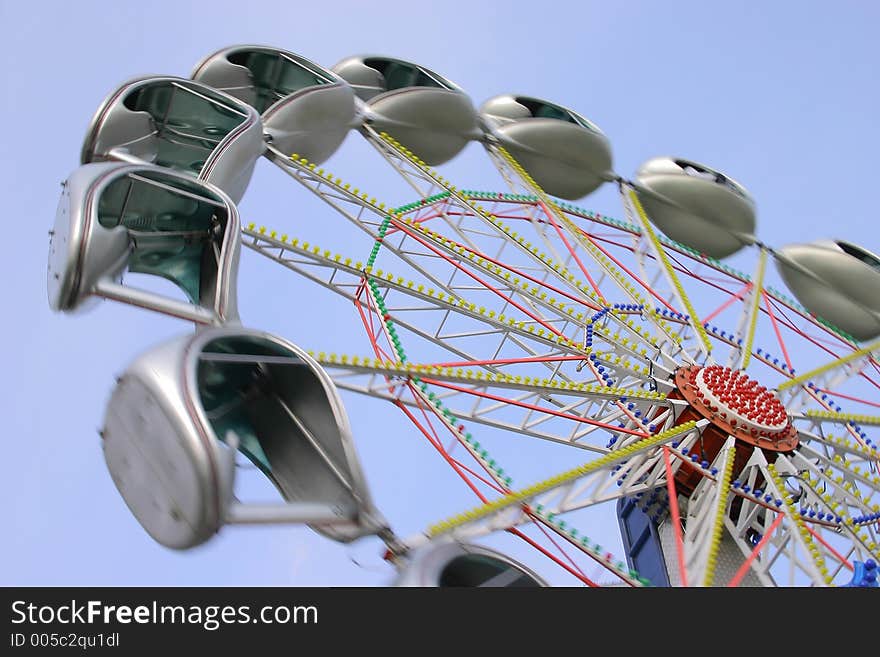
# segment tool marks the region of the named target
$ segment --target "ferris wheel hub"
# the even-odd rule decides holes
[[[797,432],[783,404],[773,392],[743,372],[718,365],[680,367],[675,376],[678,391],[689,404],[691,412],[687,415],[698,415],[711,421],[713,427],[725,435],[732,435],[742,444],[778,452],[788,452],[797,445]]]
[[[675,374],[676,389],[669,396],[685,400],[689,404],[678,416],[677,423],[706,419],[710,421],[701,434],[699,448],[704,461],[713,462],[729,436],[736,438],[736,454],[734,460],[734,476],[740,472],[756,448],[771,452],[790,452],[798,445],[797,431],[781,402],[772,391],[742,372],[718,365],[706,366],[691,365],[679,368]],[[687,494],[692,492],[703,476],[689,464],[685,464],[675,476],[682,493]]]
[[[700,366],[693,365],[676,370],[675,383],[681,397],[687,401],[690,407],[684,414],[690,419],[701,417],[709,420],[714,428],[726,436],[734,436],[738,443],[777,452],[789,452],[797,446],[797,432],[781,401],[774,393],[744,372],[719,365]]]
[[[758,434],[775,435],[785,430],[788,424],[788,419],[785,408],[775,395],[746,374],[716,365],[701,368],[693,377],[693,383],[697,389],[697,396],[713,410],[728,420],[733,427],[741,427]]]

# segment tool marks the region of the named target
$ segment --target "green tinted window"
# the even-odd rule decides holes
[[[388,91],[413,87],[451,88],[450,85],[445,84],[419,67],[405,62],[375,58],[368,58],[364,60],[365,65],[375,69],[382,74]]]
[[[140,87],[126,97],[124,103],[129,110],[148,112],[153,119],[158,140],[158,154],[155,164],[196,174],[200,172],[210,154],[222,139],[245,120],[245,116],[231,107],[226,102],[202,93],[197,93],[171,82],[161,82]]]
[[[515,101],[527,108],[534,118],[550,118],[567,122],[584,127],[594,132],[600,132],[596,126],[577,114],[555,105],[545,102],[530,98],[521,97],[517,97]]]
[[[468,587],[491,586],[518,587],[535,587],[539,584],[531,577],[510,565],[499,560],[488,556],[471,554],[457,557],[449,562],[440,574],[439,586],[444,587]]]
[[[193,303],[199,303],[206,270],[212,271],[212,267],[204,268],[205,259],[215,259],[215,242],[222,236],[225,225],[225,213],[216,205],[220,200],[207,195],[196,183],[163,176],[154,172],[145,173],[117,178],[101,194],[98,204],[98,222],[107,229],[122,225],[129,229],[134,248],[129,264],[130,271],[160,276],[172,281],[182,289]],[[175,188],[192,195],[187,196],[177,192]]]
[[[713,181],[729,189],[741,197],[748,198],[748,195],[742,187],[719,172],[694,162],[679,159],[674,162],[680,167],[689,175]]]
[[[254,415],[257,411],[249,401],[254,398],[258,389],[265,381],[260,365],[253,362],[229,362],[201,360],[197,368],[197,383],[201,402],[216,436],[224,440],[228,431],[233,431],[240,441],[239,450],[261,470],[272,478],[271,464],[260,442]],[[202,351],[207,354],[245,354],[255,356],[278,356],[297,359],[296,355],[292,354],[269,342],[251,337],[225,337],[210,342]]]
[[[236,52],[229,56],[229,61],[247,68],[251,73],[256,94],[255,107],[260,114],[277,101],[293,93],[309,87],[331,83],[330,79],[314,70],[277,53],[254,51]]]
[[[844,252],[876,270],[880,271],[880,261],[870,253],[856,246],[846,242],[838,241],[837,244]]]
[[[545,104],[537,107],[533,114],[536,118],[550,118],[570,122],[574,122],[569,114],[554,106]]]

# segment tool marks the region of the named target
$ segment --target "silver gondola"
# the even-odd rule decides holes
[[[333,540],[345,541],[381,532],[387,527],[372,504],[354,449],[347,416],[332,380],[311,357],[290,342],[263,332],[227,327],[205,329],[193,335],[175,339],[145,353],[132,364],[118,381],[108,405],[102,434],[105,459],[114,482],[136,519],[159,544],[180,550],[202,544],[228,523],[304,523]],[[240,451],[278,488],[284,502],[255,504],[237,501],[234,489],[236,451]]]
[[[866,340],[880,336],[880,257],[856,245],[841,240],[823,240],[812,243],[786,246],[774,253],[777,269],[788,287],[799,301],[811,312],[838,327],[858,340]]]
[[[260,118],[255,109],[233,97],[194,81],[168,76],[147,76],[128,81],[108,96],[93,117],[82,147],[81,160],[82,164],[107,160],[158,165],[181,171],[217,186],[237,202],[242,198],[251,178],[255,164],[265,148]]]
[[[652,222],[667,236],[704,254],[717,259],[726,257],[755,242],[756,216],[755,202],[743,186],[728,176],[702,164],[680,158],[658,157],[647,161],[639,167],[635,179],[640,201]]]
[[[52,310],[69,312],[88,307],[90,300],[103,296],[202,323],[220,323],[237,320],[237,274],[240,249],[240,228],[237,208],[221,190],[173,170],[157,166],[98,163],[81,166],[64,183],[50,242],[47,280],[49,303]],[[128,271],[159,276],[171,281],[185,293],[190,304],[120,284],[121,276]]]
[[[348,82],[357,94],[366,104],[366,121],[379,131],[389,133],[429,165],[438,165],[453,159],[471,140],[481,138],[476,111],[467,95],[455,84],[427,68],[402,60],[378,56],[358,56],[344,59],[333,67],[333,71]]]
[[[574,111],[546,101],[525,96],[501,95],[486,101],[479,111],[488,129],[546,192],[558,197],[571,200],[585,197],[605,182],[614,179],[611,149],[607,138],[597,126]]]
[[[350,129],[355,126],[356,104],[354,90],[336,74],[294,53],[264,46],[240,45],[223,49],[208,56],[197,65],[192,74],[193,79],[225,92],[255,108],[261,115],[263,126],[273,146],[287,155],[295,153],[317,164],[323,163],[338,149]]]
[[[400,587],[544,587],[549,585],[530,569],[501,553],[484,547],[441,538],[418,548],[406,556],[394,585]]]

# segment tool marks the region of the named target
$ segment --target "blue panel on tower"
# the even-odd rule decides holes
[[[649,517],[638,505],[634,499],[628,498],[621,498],[617,505],[617,512],[625,551],[629,567],[637,571],[643,577],[649,579],[654,586],[669,586],[670,584],[662,551],[659,533],[657,527]]]

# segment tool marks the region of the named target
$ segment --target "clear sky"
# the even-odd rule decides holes
[[[150,72],[188,76],[198,59],[228,44],[258,43],[292,50],[328,67],[352,53],[385,54],[420,62],[457,82],[477,102],[509,91],[546,98],[573,108],[597,123],[611,139],[617,172],[630,176],[647,157],[670,153],[710,164],[740,180],[758,200],[760,238],[773,246],[825,237],[842,237],[880,252],[873,188],[880,137],[877,125],[880,8],[872,2],[593,2],[441,2],[232,3],[227,1],[65,2],[0,0],[2,123],[0,178],[9,232],[0,265],[7,298],[2,329],[6,352],[0,395],[7,424],[2,439],[6,460],[0,480],[6,518],[0,549],[0,584],[61,585],[366,585],[387,583],[393,573],[380,559],[380,544],[370,538],[350,547],[334,544],[305,528],[234,528],[193,552],[175,553],[152,543],[129,513],[106,472],[97,433],[115,376],[146,347],[189,330],[186,325],[109,302],[79,317],[53,315],[46,304],[45,275],[48,240],[61,183],[76,166],[86,125],[104,96],[127,78]],[[401,535],[413,532],[473,502],[398,414],[378,401],[345,397],[375,500]],[[353,312],[326,302],[324,292],[243,252],[240,287],[242,318],[251,326],[277,332],[307,348],[363,353],[363,339]],[[344,249],[324,208],[263,161],[241,206],[243,218],[309,236],[326,247]],[[412,200],[372,151],[353,133],[326,167],[395,204]],[[478,147],[474,145],[441,172],[462,187],[501,186]],[[623,216],[616,196],[607,190],[579,203],[612,216]]]

